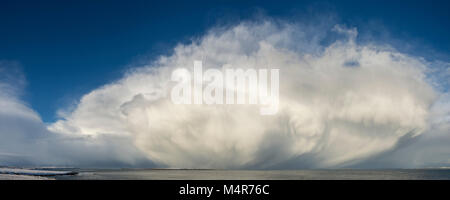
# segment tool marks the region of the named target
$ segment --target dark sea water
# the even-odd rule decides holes
[[[56,176],[55,179],[70,180],[450,180],[450,169],[405,169],[383,170],[359,170],[351,169],[329,170],[191,170],[159,169],[138,169],[132,170],[127,169],[125,170],[79,170],[79,175],[69,176]]]

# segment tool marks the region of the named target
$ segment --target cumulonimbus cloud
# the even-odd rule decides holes
[[[246,22],[230,27],[212,29],[202,37],[193,40],[191,44],[177,45],[172,55],[161,57],[147,66],[139,67],[125,75],[122,79],[103,86],[83,96],[74,110],[65,114],[63,118],[49,126],[50,131],[67,135],[87,135],[94,138],[106,135],[114,135],[130,139],[133,145],[149,160],[169,167],[190,168],[265,168],[308,155],[309,166],[322,167],[343,166],[369,158],[394,148],[401,139],[416,137],[424,133],[429,128],[430,109],[439,93],[427,79],[428,64],[423,59],[407,55],[390,48],[373,44],[360,44],[356,42],[357,30],[336,26],[330,30],[306,28],[299,24],[268,21],[254,23]],[[170,90],[173,84],[170,80],[171,72],[177,68],[193,68],[193,60],[202,60],[204,69],[211,68],[221,69],[225,65],[240,68],[280,68],[280,99],[279,112],[272,116],[260,116],[258,106],[242,105],[174,105],[170,99]],[[328,32],[342,36],[331,42],[323,43],[326,37],[322,32]]]

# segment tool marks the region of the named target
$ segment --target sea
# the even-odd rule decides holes
[[[196,170],[174,169],[74,169],[71,171],[76,171],[77,175],[71,175],[53,176],[52,179],[63,180],[450,180],[450,169],[378,169],[374,170],[360,169],[336,169],[314,170]]]

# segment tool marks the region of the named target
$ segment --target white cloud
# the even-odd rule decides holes
[[[50,130],[68,135],[88,135],[96,138],[113,135],[126,138],[150,160],[170,167],[215,168],[269,167],[308,155],[309,166],[326,167],[342,166],[369,158],[394,148],[401,138],[409,138],[423,134],[429,126],[430,108],[435,100],[436,92],[426,80],[427,63],[420,59],[400,53],[394,50],[371,45],[357,44],[354,40],[357,36],[357,29],[346,29],[338,25],[333,29],[346,37],[327,46],[320,45],[324,30],[320,28],[313,30],[298,24],[265,21],[260,23],[242,23],[233,27],[213,29],[204,36],[195,40],[190,44],[176,46],[173,55],[162,57],[150,65],[138,68],[126,75],[122,79],[95,90],[84,96],[74,110],[50,126]],[[280,110],[276,116],[260,116],[258,106],[232,105],[174,105],[170,100],[170,72],[177,67],[193,67],[193,60],[203,60],[203,68],[220,68],[225,64],[241,68],[280,68]]]
[[[15,63],[0,61],[0,165],[13,165],[24,166],[49,165],[103,167],[113,166],[152,165],[134,146],[128,138],[123,138],[115,136],[103,136],[95,138],[80,137],[74,136],[64,136],[49,131],[37,113],[22,101],[20,95],[25,82],[23,74],[20,71],[19,65]]]

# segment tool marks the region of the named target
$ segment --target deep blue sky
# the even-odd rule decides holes
[[[177,42],[188,42],[191,37],[199,36],[212,26],[222,23],[233,23],[255,16],[255,12],[264,12],[266,16],[292,19],[324,13],[332,13],[339,17],[339,22],[349,26],[364,27],[368,22],[382,25],[391,33],[390,37],[401,40],[413,40],[447,56],[450,51],[450,1],[406,1],[400,0],[391,2],[379,0],[363,1],[348,1],[344,0],[328,1],[273,1],[269,2],[255,1],[187,1],[180,2],[157,1],[39,1],[1,0],[0,5],[0,60],[17,61],[22,65],[28,83],[24,99],[30,103],[31,107],[39,112],[45,122],[50,122],[56,119],[56,110],[69,104],[93,89],[120,77],[122,72],[131,64],[143,59],[148,59],[161,54],[168,53]]]

